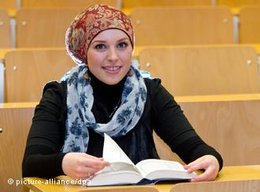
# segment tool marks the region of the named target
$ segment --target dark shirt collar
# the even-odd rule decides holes
[[[112,99],[112,104],[114,99],[115,102],[116,100],[117,102],[119,98],[121,98],[122,93],[124,86],[124,82],[125,84],[126,77],[121,80],[118,84],[113,85],[109,85],[103,82],[98,79],[89,71],[89,75],[91,79],[90,84],[91,82],[92,89],[93,87],[94,96],[102,96],[102,97],[106,96],[106,98]]]

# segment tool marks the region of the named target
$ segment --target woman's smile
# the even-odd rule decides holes
[[[115,74],[119,73],[119,72],[122,67],[120,66],[103,66],[102,69],[104,69],[105,72],[111,74]]]

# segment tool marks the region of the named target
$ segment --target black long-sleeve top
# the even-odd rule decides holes
[[[206,154],[211,154],[217,158],[221,169],[223,165],[223,161],[221,155],[213,148],[205,143],[197,134],[170,93],[162,86],[159,79],[145,79],[145,83],[147,88],[147,99],[142,117],[134,128],[124,136],[113,138],[130,158],[135,163],[147,158],[159,158],[155,146],[153,139],[153,131],[155,131],[169,146],[173,152],[177,153],[184,162],[188,163]],[[61,150],[64,143],[65,129],[65,121],[67,117],[66,98],[66,83],[51,82],[46,85],[44,89],[42,98],[35,111],[30,131],[28,137],[22,167],[23,178],[32,176],[49,178],[64,174],[62,168],[62,160],[65,154]],[[94,100],[92,111],[98,123],[105,123],[109,121],[121,97],[125,78],[118,84],[113,86],[102,83],[94,77],[91,77],[91,84],[93,88]],[[104,137],[89,129],[89,141],[87,153],[92,155],[101,157],[103,148]]]

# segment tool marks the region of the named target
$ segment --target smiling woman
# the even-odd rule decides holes
[[[129,37],[123,31],[116,29],[110,29],[101,32],[94,38],[90,44],[87,54],[87,60],[86,62],[89,69],[93,74],[96,77],[103,82],[110,85],[116,84],[122,80],[126,75],[129,71],[131,63],[131,58],[133,49],[131,45]]]
[[[121,11],[107,5],[98,5],[89,7],[74,18],[65,35],[66,48],[70,57],[78,65],[73,68],[58,82],[50,82],[44,87],[42,99],[36,108],[27,143],[23,161],[23,177],[29,176],[49,178],[64,174],[76,179],[84,179],[90,177],[110,164],[101,157],[102,153],[105,133],[112,137],[129,157],[134,164],[145,159],[159,159],[153,138],[154,130],[169,147],[181,157],[184,162],[189,164],[185,166],[188,172],[204,169],[204,174],[194,177],[193,181],[214,180],[223,164],[221,155],[213,148],[205,143],[197,134],[170,93],[162,86],[159,79],[144,78],[137,67],[131,64],[131,57],[134,46],[134,34],[130,18]]]

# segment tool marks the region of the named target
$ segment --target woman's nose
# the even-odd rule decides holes
[[[118,54],[115,48],[110,48],[108,51],[108,60],[113,61],[118,59]]]

